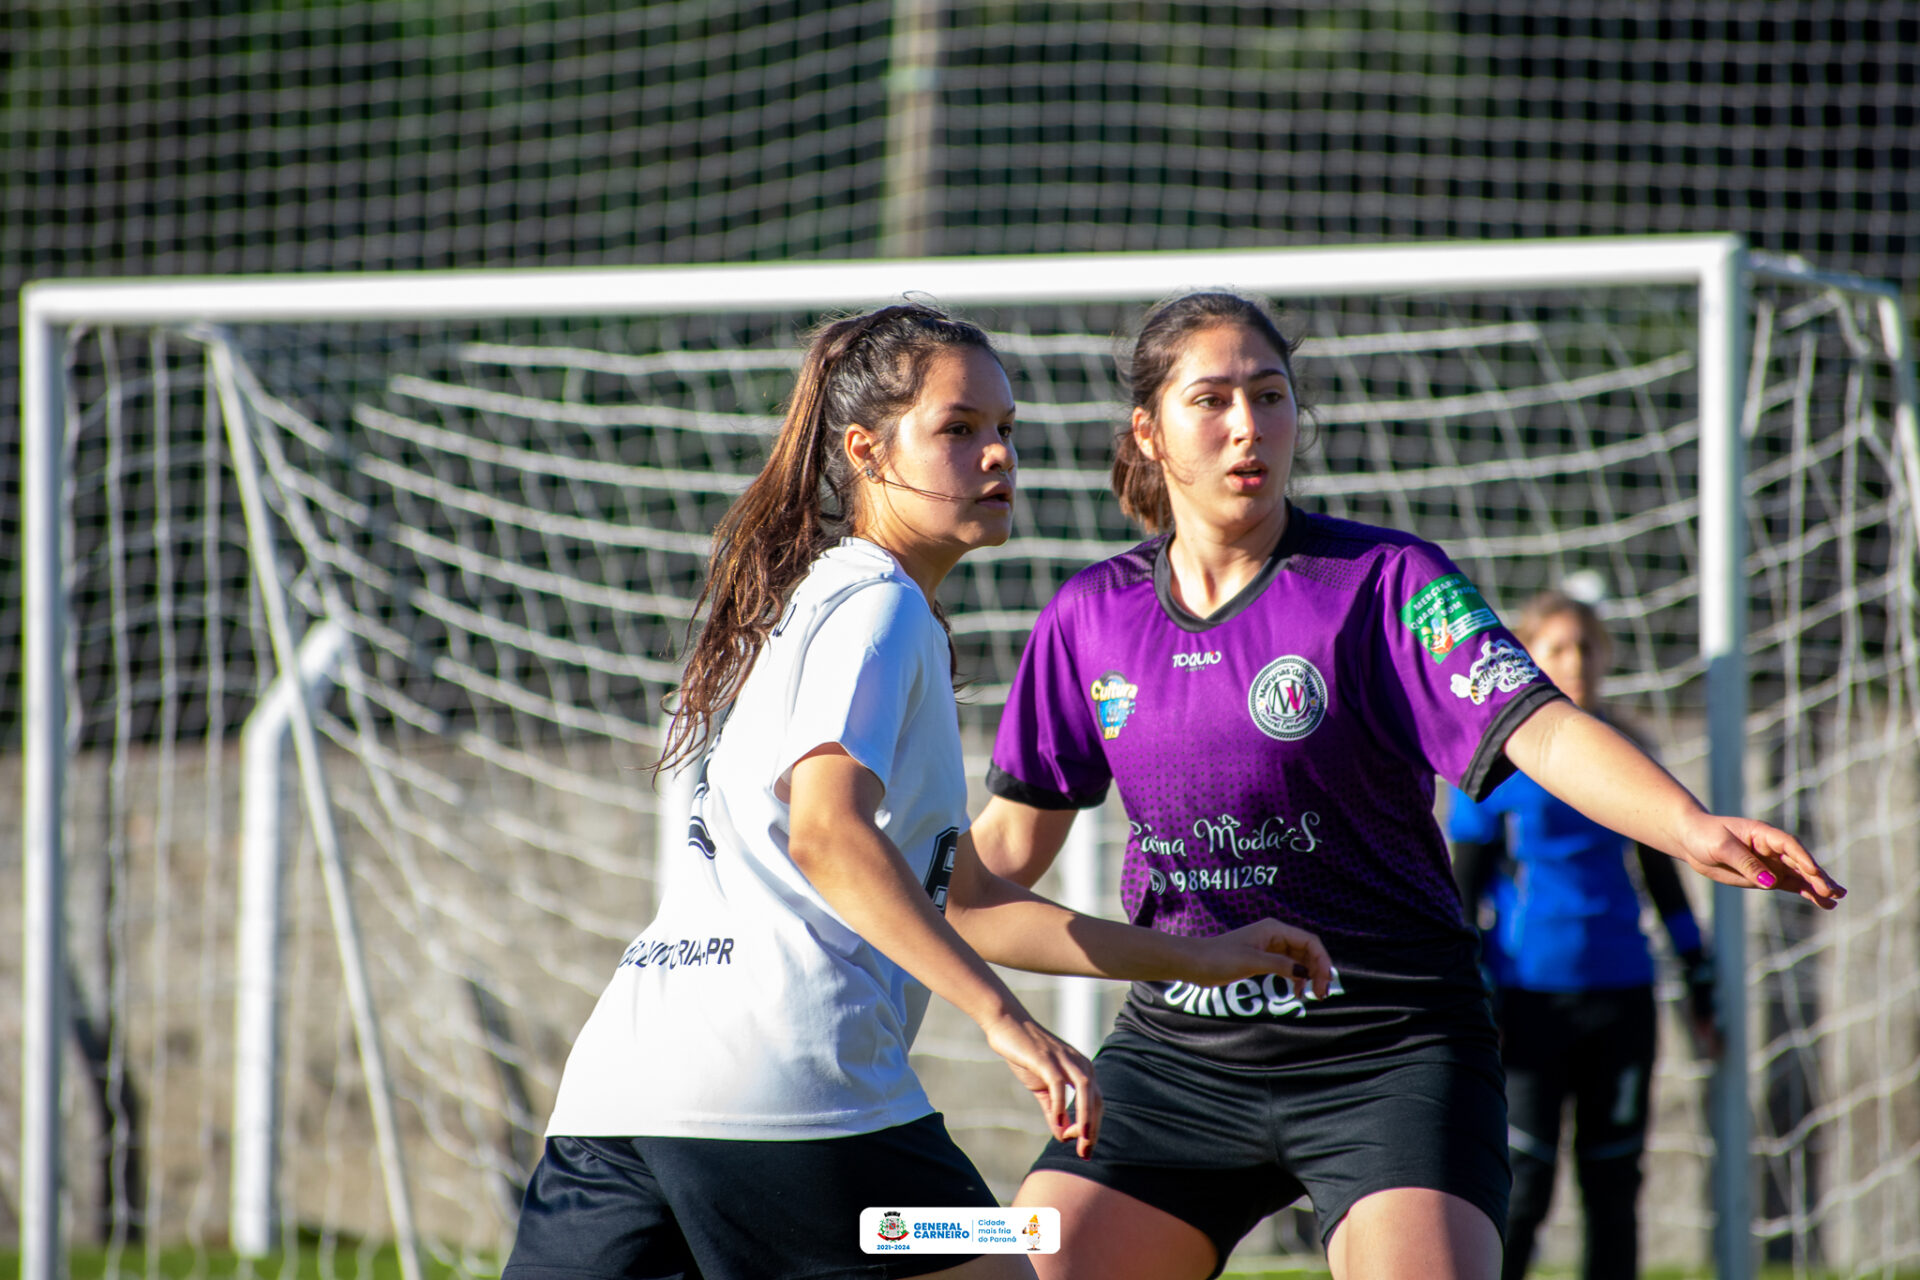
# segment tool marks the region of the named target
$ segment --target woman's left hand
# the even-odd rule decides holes
[[[1794,893],[1824,909],[1833,909],[1847,890],[1827,874],[1794,836],[1765,823],[1741,817],[1700,814],[1686,827],[1680,856],[1696,871],[1717,883]]]
[[[1174,976],[1204,987],[1223,985],[1241,979],[1269,974],[1285,979],[1296,998],[1327,998],[1333,978],[1333,968],[1324,945],[1314,933],[1266,918],[1219,935],[1179,940],[1186,948],[1183,966]]]

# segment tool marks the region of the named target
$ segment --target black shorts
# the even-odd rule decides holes
[[[799,1280],[909,1277],[958,1266],[965,1254],[864,1254],[858,1238],[860,1210],[871,1207],[997,1207],[997,1202],[936,1114],[871,1134],[817,1140],[753,1141],[649,1137],[551,1137],[527,1187],[514,1248],[501,1280],[760,1280],[774,1276]]]
[[[1306,1195],[1312,1200],[1323,1245],[1355,1202],[1377,1191],[1408,1187],[1441,1190],[1484,1211],[1504,1237],[1510,1185],[1503,1078],[1493,1046],[1478,1038],[1452,1044],[1421,1044],[1401,1052],[1265,1071],[1227,1067],[1121,1026],[1109,1038],[1093,1062],[1105,1102],[1101,1133],[1089,1159],[1079,1159],[1069,1144],[1051,1141],[1033,1167],[1083,1176],[1170,1213],[1207,1234],[1217,1248],[1216,1276],[1235,1246],[1261,1219]]]

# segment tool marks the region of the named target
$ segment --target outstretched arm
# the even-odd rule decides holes
[[[1598,823],[1677,858],[1718,883],[1791,892],[1830,910],[1846,891],[1825,873],[1795,837],[1770,825],[1747,818],[1709,814],[1686,789],[1621,733],[1563,699],[1543,705],[1511,734],[1504,749],[1513,763],[1547,790]]]
[[[879,780],[837,744],[827,744],[802,757],[791,772],[789,855],[814,888],[856,933],[975,1021],[1041,1107],[1055,1138],[1075,1141],[1081,1156],[1090,1151],[1099,1127],[1101,1099],[1086,1058],[1036,1022],[990,967],[954,932],[874,818],[884,793]],[[1068,1114],[1069,1090],[1075,1095],[1073,1119]]]
[[[947,921],[981,956],[994,963],[1037,972],[1149,981],[1180,979],[1207,987],[1270,973],[1289,979],[1296,995],[1326,997],[1333,971],[1325,949],[1315,934],[1268,919],[1211,938],[1184,937],[1076,913],[986,869],[971,832],[961,837],[947,903]]]

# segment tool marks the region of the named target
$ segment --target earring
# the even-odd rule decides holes
[[[865,477],[870,480],[874,480],[878,478],[876,473],[873,467],[869,466],[865,468]]]

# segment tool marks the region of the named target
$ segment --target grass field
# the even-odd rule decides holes
[[[70,1280],[112,1280],[116,1277],[138,1277],[142,1280],[402,1280],[396,1253],[389,1247],[372,1248],[346,1241],[329,1250],[316,1242],[289,1254],[275,1254],[250,1262],[224,1250],[171,1247],[159,1249],[150,1261],[143,1249],[125,1249],[116,1258],[100,1247],[75,1249],[69,1255]],[[1329,1271],[1309,1259],[1251,1259],[1224,1272],[1225,1280],[1331,1280]],[[424,1280],[454,1280],[460,1276],[491,1276],[497,1274],[497,1260],[475,1257],[466,1259],[464,1269],[428,1258],[423,1266]],[[1848,1280],[1841,1272],[1817,1270],[1797,1275],[1790,1265],[1773,1265],[1760,1268],[1756,1280]],[[1705,1265],[1697,1267],[1654,1267],[1643,1270],[1641,1280],[1712,1280],[1713,1271]],[[0,1278],[19,1275],[18,1251],[0,1251]],[[1530,1275],[1550,1280],[1577,1274],[1568,1268],[1536,1268]],[[1920,1272],[1899,1272],[1894,1280],[1920,1280]]]

